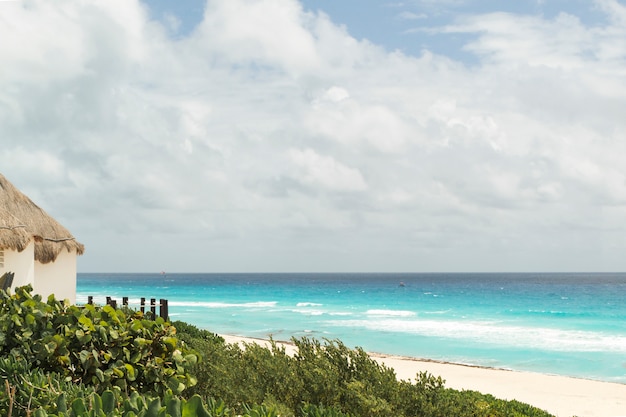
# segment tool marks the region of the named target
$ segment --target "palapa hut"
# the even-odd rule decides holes
[[[0,276],[7,272],[15,272],[12,288],[31,284],[35,293],[41,294],[44,298],[53,293],[57,299],[68,299],[74,304],[76,296],[76,257],[83,254],[84,246],[75,240],[71,233],[11,184],[4,176],[0,173]]]

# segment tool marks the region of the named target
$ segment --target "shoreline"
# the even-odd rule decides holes
[[[445,387],[460,390],[473,390],[506,400],[516,400],[543,409],[558,417],[626,417],[626,384],[600,381],[556,375],[464,364],[459,364],[427,359],[393,355],[375,352],[367,352],[373,360],[394,370],[398,379],[405,380],[414,380],[417,373],[425,371],[445,380]],[[269,339],[247,337],[219,334],[229,344],[254,343],[264,346],[269,346]],[[287,353],[291,355],[296,352],[295,346],[289,341],[274,340],[279,346],[284,346]]]

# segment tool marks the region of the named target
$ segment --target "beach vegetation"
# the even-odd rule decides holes
[[[235,417],[422,417],[466,416],[485,417],[545,417],[549,414],[529,405],[514,401],[505,401],[473,391],[459,391],[446,388],[444,380],[427,373],[418,373],[411,381],[399,381],[394,371],[376,362],[361,348],[352,349],[337,340],[293,339],[295,354],[286,353],[285,346],[271,341],[268,348],[252,342],[244,345],[226,343],[222,337],[184,322],[169,322],[125,308],[117,309],[110,306],[73,306],[50,297],[45,301],[31,293],[31,287],[16,288],[12,295],[0,289],[0,415],[14,417],[153,417]]]
[[[197,362],[197,356],[175,337],[176,329],[161,318],[147,318],[142,313],[124,309],[116,309],[110,306],[97,307],[92,305],[78,307],[56,300],[52,295],[45,303],[39,295],[32,295],[30,286],[17,288],[12,296],[0,290],[0,357],[11,356],[45,372],[57,373],[70,382],[92,385],[99,393],[115,386],[126,392],[135,391],[160,395],[168,390],[178,394],[195,383],[195,379],[187,370]]]
[[[186,391],[207,399],[213,397],[221,398],[237,412],[242,411],[245,404],[268,404],[275,408],[282,407],[281,416],[307,417],[312,416],[395,417],[447,417],[452,416],[499,417],[548,417],[549,413],[521,402],[501,400],[475,391],[460,391],[446,388],[444,379],[425,372],[418,373],[411,381],[399,381],[394,371],[375,361],[361,348],[353,349],[336,340],[321,341],[309,338],[291,339],[297,351],[294,355],[288,354],[283,346],[272,340],[267,348],[255,343],[229,344],[217,335],[182,322],[173,322],[179,330],[178,335],[203,357],[193,368],[198,383]]]

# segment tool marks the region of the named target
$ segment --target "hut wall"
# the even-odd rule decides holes
[[[34,243],[31,242],[22,252],[9,249],[3,249],[4,257],[3,268],[0,268],[0,276],[6,272],[14,272],[15,274],[11,288],[22,286],[34,283]]]
[[[35,262],[35,276],[34,291],[46,298],[53,293],[58,300],[68,299],[73,305],[76,300],[76,270],[77,256],[75,252],[68,252],[63,249],[55,261],[45,264]]]

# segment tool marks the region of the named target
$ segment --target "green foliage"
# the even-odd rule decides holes
[[[39,369],[32,370],[22,361],[4,357],[0,362],[0,373],[4,378],[5,391],[0,390],[0,415],[16,417],[36,416],[75,417],[148,417],[154,416],[169,417],[230,417],[233,413],[220,401],[210,401],[205,405],[199,396],[183,399],[166,390],[159,398],[133,391],[130,395],[115,387],[111,390],[105,390],[100,396],[93,388],[67,381],[57,374],[45,374]]]
[[[338,410],[334,408],[330,408],[308,404],[301,408],[301,413],[300,413],[302,417],[350,417],[350,414],[345,414]]]
[[[126,311],[109,306],[97,307],[90,305],[79,307],[58,301],[52,296],[44,303],[38,295],[31,295],[31,286],[16,288],[14,296],[0,290],[0,356],[12,355],[17,358],[22,358],[43,371],[59,373],[75,382],[93,385],[99,393],[116,385],[123,391],[130,390],[160,394],[168,390],[178,393],[195,383],[195,379],[186,370],[197,362],[197,356],[188,350],[175,336],[176,329],[162,319],[148,320],[140,312]]]
[[[28,415],[29,411],[38,408],[48,409],[61,401],[70,402],[77,398],[84,398],[94,393],[94,388],[74,383],[55,373],[46,373],[40,369],[32,369],[29,363],[24,360],[9,356],[0,359],[0,377],[3,381],[0,386],[0,415],[8,415],[3,411],[13,410],[12,416]]]
[[[208,398],[206,402],[206,406],[211,416],[215,417],[230,416],[234,414],[232,410],[228,407],[226,405],[223,400],[216,400],[212,398]],[[193,396],[195,397],[201,398],[197,394]]]
[[[199,396],[195,396],[187,400],[181,399],[166,393],[163,399],[156,397],[146,397],[134,392],[120,404],[115,403],[116,394],[112,391],[105,391],[101,396],[95,393],[88,397],[74,400],[69,409],[63,403],[59,403],[55,410],[46,411],[42,408],[36,409],[33,416],[50,417],[183,417],[219,417],[221,416],[208,411]]]
[[[218,335],[207,330],[201,329],[195,326],[182,321],[172,321],[172,326],[176,328],[178,338],[183,341],[190,340],[202,340],[210,343],[214,343],[219,345],[223,345],[225,343],[224,338]]]
[[[350,349],[338,341],[328,341],[324,344],[317,340],[309,339],[293,340],[299,350],[294,359],[293,372],[297,379],[301,381],[302,386],[307,387],[306,394],[300,396],[303,402],[313,404],[320,404],[336,407],[347,413],[356,415],[381,416],[393,415],[396,411],[393,406],[396,392],[394,388],[397,384],[395,373],[390,369],[382,366],[373,360],[361,349]]]
[[[189,389],[186,393],[193,394],[199,394],[206,398],[210,396],[222,399],[238,412],[244,412],[244,404],[261,404],[269,398],[277,398],[283,403],[299,402],[296,398],[286,399],[291,396],[299,396],[300,389],[296,386],[291,385],[294,381],[290,376],[291,368],[289,356],[276,346],[272,350],[266,349],[256,344],[247,345],[245,350],[236,344],[227,344],[223,341],[216,340],[196,339],[188,342],[202,355],[202,359],[192,371],[201,383]],[[290,410],[294,408],[289,405]]]
[[[61,396],[53,406],[45,408],[41,407],[22,415],[41,417],[230,417],[234,416],[230,410],[222,405],[212,402],[207,406],[197,394],[188,399],[182,399],[169,392],[165,393],[163,397],[152,397],[134,392],[127,396],[118,389],[114,391],[107,390],[103,392],[101,397],[98,393],[92,393],[87,397],[75,399],[68,408],[66,401]],[[274,410],[262,405],[256,405],[251,407],[246,407],[246,412],[240,417],[278,417]]]
[[[458,391],[445,388],[443,379],[424,373],[418,374],[413,382],[398,381],[394,371],[379,364],[361,349],[350,349],[338,341],[321,342],[313,339],[293,339],[298,352],[293,356],[287,355],[284,349],[272,343],[270,349],[254,344],[247,344],[243,349],[238,345],[229,345],[218,339],[212,338],[192,327],[188,329],[187,342],[203,356],[203,360],[193,368],[199,383],[188,391],[207,397],[211,396],[221,398],[238,412],[245,412],[245,404],[265,404],[276,410],[281,410],[281,416],[328,417],[426,416],[431,417],[447,416],[506,417],[546,417],[550,415],[536,408],[514,401],[503,401],[490,396],[471,391]],[[199,338],[193,338],[191,334],[204,334]],[[180,328],[178,335],[185,338]]]
[[[245,411],[245,415],[251,417],[279,417],[279,416],[274,408],[268,407],[264,405],[255,405],[251,407],[246,406],[244,407]]]

